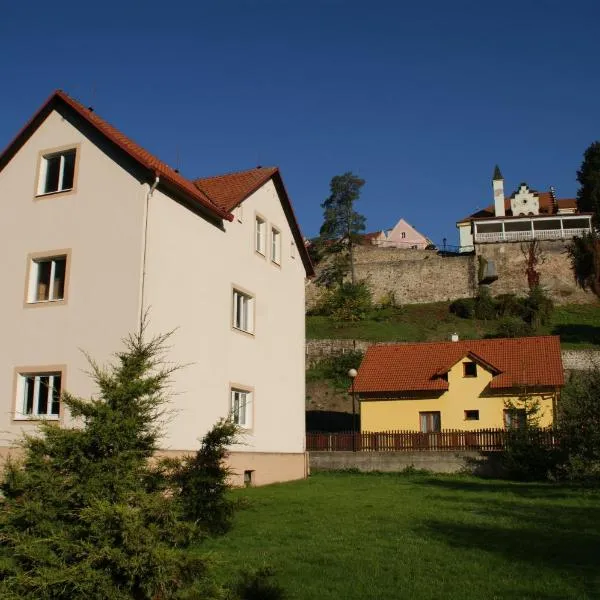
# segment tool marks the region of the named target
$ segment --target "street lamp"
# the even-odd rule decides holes
[[[352,406],[352,451],[355,452],[356,450],[356,414],[355,391],[355,379],[358,373],[356,369],[352,368],[348,370],[348,375],[351,379]]]

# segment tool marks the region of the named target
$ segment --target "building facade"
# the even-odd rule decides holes
[[[278,168],[263,168],[193,182],[167,166],[78,102],[60,91],[54,93],[0,156],[0,197],[3,201],[0,235],[5,264],[1,323],[5,342],[0,348],[0,389],[4,404],[0,419],[0,453],[6,454],[23,432],[31,432],[42,418],[69,426],[75,424],[59,401],[63,389],[84,397],[95,394],[82,350],[103,364],[121,347],[121,338],[138,329],[146,313],[149,320],[148,335],[174,330],[168,360],[181,365],[172,382],[171,416],[165,424],[161,447],[164,453],[179,453],[197,449],[200,437],[220,418],[231,414],[244,430],[242,443],[231,449],[230,461],[238,483],[245,477],[257,484],[303,477],[307,471],[304,444],[304,280],[312,268]]]
[[[368,349],[355,379],[355,389],[360,398],[361,430],[367,432],[406,430],[431,433],[449,429],[467,431],[488,428],[496,429],[521,425],[528,409],[535,405],[539,410],[538,416],[540,426],[552,426],[560,390],[565,383],[558,335],[525,338],[473,340],[373,346]]]
[[[529,188],[526,183],[521,183],[518,189],[509,197],[504,196],[504,181],[500,169],[496,166],[493,177],[494,204],[458,222],[460,252],[472,252],[477,244],[505,242],[526,242],[534,240],[567,240],[590,231],[592,214],[578,213],[576,200],[572,198],[557,199],[552,188],[547,192],[538,192]]]

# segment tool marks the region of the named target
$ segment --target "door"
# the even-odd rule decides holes
[[[420,429],[423,435],[424,448],[436,449],[439,445],[439,434],[441,430],[441,413],[438,411],[433,411],[429,412],[419,412],[420,420]]]

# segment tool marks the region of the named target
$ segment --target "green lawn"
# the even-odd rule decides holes
[[[495,331],[498,321],[484,321],[459,318],[449,312],[447,303],[432,303],[434,304],[406,305],[399,309],[380,312],[374,311],[369,319],[355,323],[339,323],[329,317],[309,316],[306,319],[307,328],[306,333],[308,339],[338,338],[377,341],[428,341],[448,339],[449,334],[456,331],[462,339],[470,339],[479,338]],[[552,322],[541,330],[539,334],[559,334],[564,348],[582,349],[587,348],[600,348],[600,304],[580,305],[573,304],[557,307],[553,313]]]
[[[271,566],[291,599],[455,599],[459,600],[600,598],[600,570],[598,564],[600,545],[600,492],[540,484],[520,484],[455,476],[331,473],[314,475],[308,480],[234,492],[246,507],[238,512],[233,532],[208,544],[223,574],[245,567]]]

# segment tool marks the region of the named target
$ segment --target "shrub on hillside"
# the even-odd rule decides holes
[[[330,381],[338,389],[343,390],[347,390],[352,383],[347,373],[351,368],[358,369],[362,361],[363,356],[363,352],[356,350],[348,352],[327,358],[320,361],[307,371],[307,380],[316,380],[325,379]]]
[[[497,313],[499,318],[506,317],[517,317],[522,319],[525,313],[524,298],[519,297],[515,294],[501,294],[494,298]]]
[[[528,295],[524,300],[524,313],[523,318],[534,330],[549,323],[554,309],[554,305],[552,300],[541,286],[536,286],[530,290]]]
[[[449,308],[450,312],[461,318],[468,319],[472,319],[475,314],[475,300],[472,298],[462,298],[454,301],[450,304]]]
[[[492,320],[496,319],[498,314],[496,304],[487,287],[482,286],[479,288],[479,292],[475,300],[475,305],[474,314],[477,319],[484,320]]]
[[[496,330],[490,337],[501,338],[508,338],[525,337],[533,334],[532,330],[529,324],[525,322],[520,318],[515,316],[506,316],[499,320]]]

